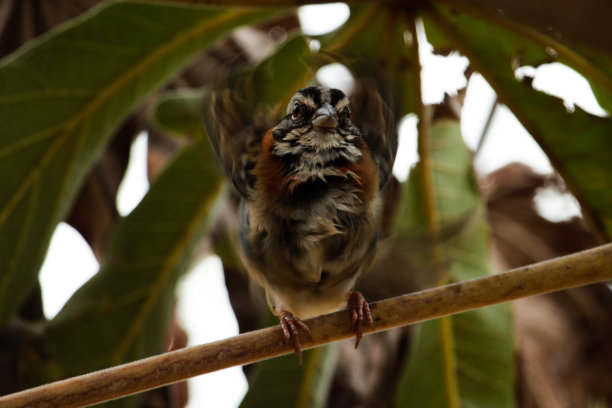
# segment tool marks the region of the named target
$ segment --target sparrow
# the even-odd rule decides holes
[[[390,127],[390,110],[378,93],[356,91],[354,96],[359,117],[354,117],[349,99],[340,89],[312,86],[297,91],[288,104],[285,116],[273,127],[267,130],[250,116],[252,112],[247,107],[237,108],[237,98],[221,93],[213,95],[210,106],[209,137],[220,161],[241,199],[239,211],[239,236],[240,256],[250,277],[264,289],[270,310],[279,318],[285,341],[292,346],[301,364],[300,330],[310,335],[305,319],[338,310],[347,304],[356,336],[356,349],[363,334],[364,323],[373,328],[373,321],[369,305],[360,292],[353,290],[357,277],[373,262],[380,233],[378,210],[380,192],[390,175],[397,146],[397,135]],[[361,122],[365,133],[355,124]]]

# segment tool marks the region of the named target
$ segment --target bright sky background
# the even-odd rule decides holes
[[[238,327],[230,305],[218,257],[211,256],[203,260],[181,280],[178,290],[178,317],[189,334],[189,345],[206,343],[238,334]],[[54,316],[77,288],[98,271],[98,264],[86,242],[72,227],[62,222],[56,230],[40,275],[45,315],[50,318]],[[540,173],[548,173],[552,170],[549,161],[538,146],[505,106],[498,106],[492,121],[488,136],[475,161],[476,170],[483,175],[514,161],[526,163]],[[593,114],[606,115],[597,103],[586,80],[570,68],[554,62],[535,69],[531,67],[522,68],[519,74],[535,75],[534,86],[565,99],[566,106],[571,110],[575,103]],[[201,376],[190,380],[190,408],[203,407],[230,408],[238,405],[247,389],[247,384],[240,367]],[[463,73],[468,60],[457,55],[446,57],[436,56],[425,48],[422,55],[424,69],[422,74],[424,99],[428,104],[440,101],[444,92],[453,93],[465,84]],[[482,133],[484,123],[494,101],[494,92],[479,74],[474,74],[470,80],[462,116],[462,130],[467,146],[474,149]],[[126,215],[137,205],[147,191],[146,162],[147,137],[142,133],[133,144],[128,170],[119,192],[117,203],[120,214]],[[300,7],[299,14],[305,33],[312,35],[325,33],[337,27],[348,18],[348,6],[337,4]],[[549,219],[558,221],[579,213],[579,206],[570,194],[561,195],[553,190],[542,190],[536,200],[536,208]],[[416,161],[416,116],[410,115],[402,120],[400,127],[400,148],[394,172],[400,179],[405,179],[409,169]],[[322,83],[343,89],[351,89],[351,80],[344,67],[334,64],[323,69],[317,77]]]

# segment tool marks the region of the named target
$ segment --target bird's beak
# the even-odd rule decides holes
[[[313,126],[317,128],[330,129],[335,129],[338,123],[337,114],[333,107],[329,103],[325,103],[314,113],[312,121]]]

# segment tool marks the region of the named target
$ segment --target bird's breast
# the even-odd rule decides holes
[[[269,131],[262,140],[260,155],[254,170],[254,174],[257,181],[256,189],[258,193],[256,199],[272,205],[300,206],[305,198],[314,197],[323,199],[323,194],[334,196],[338,194],[333,190],[343,190],[350,194],[356,194],[365,205],[370,205],[376,198],[379,190],[378,179],[378,171],[366,144],[362,141],[356,155],[353,151],[358,149],[351,144],[347,150],[333,149],[310,150],[295,154],[275,155],[275,143],[272,131]]]
[[[362,268],[365,259],[371,256],[373,244],[376,240],[376,229],[373,209],[378,195],[378,176],[369,152],[365,151],[361,158],[354,163],[343,162],[336,166],[322,168],[314,175],[288,171],[290,164],[271,153],[273,142],[270,132],[263,141],[260,159],[255,167],[256,183],[254,195],[244,203],[245,213],[241,235],[242,244],[248,267],[262,286],[287,287],[296,291],[305,290],[315,291],[327,286],[353,280]]]

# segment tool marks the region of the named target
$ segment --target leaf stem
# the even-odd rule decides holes
[[[438,285],[448,284],[449,277],[445,267],[443,250],[441,246],[439,229],[440,217],[436,198],[434,172],[432,162],[431,113],[424,104],[422,96],[422,84],[420,54],[420,39],[415,16],[411,15],[409,19],[409,25],[413,40],[412,53],[412,58],[414,65],[418,124],[417,122],[419,164],[421,168],[419,184],[421,189],[426,226],[432,245],[430,250],[432,263]],[[459,385],[457,381],[455,348],[452,323],[451,319],[447,317],[439,319],[443,361],[442,360],[446,402],[447,408],[459,408]]]
[[[489,132],[492,122],[494,116],[496,112],[499,105],[499,98],[496,94],[488,115],[484,126],[482,130],[481,135],[479,139],[476,147],[474,153],[476,155],[481,152],[483,146],[486,139],[489,134]]]
[[[434,190],[433,189],[433,173],[431,159],[430,120],[430,116],[426,106],[424,105],[422,97],[422,87],[421,72],[422,68],[419,55],[420,45],[418,31],[416,25],[416,20],[414,16],[409,16],[409,25],[413,43],[411,48],[412,52],[412,59],[414,66],[414,75],[416,100],[418,120],[417,125],[419,162],[421,167],[421,176],[420,185],[424,203],[427,228],[433,242],[436,242],[438,237],[437,231],[439,222]]]

